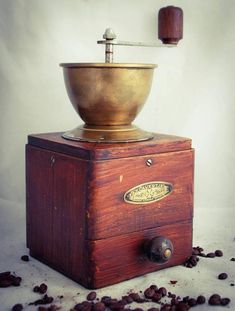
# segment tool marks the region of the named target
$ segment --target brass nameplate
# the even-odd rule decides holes
[[[146,204],[158,201],[169,195],[172,191],[173,190],[173,186],[171,183],[159,181],[153,181],[155,182],[150,182],[141,184],[134,187],[127,191],[124,195],[124,201],[131,204]]]

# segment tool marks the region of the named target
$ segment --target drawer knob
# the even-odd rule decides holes
[[[164,263],[168,261],[169,261],[173,254],[173,246],[172,242],[168,239],[164,237],[160,236],[153,238],[145,243],[145,246],[144,246],[146,254],[149,260],[153,262],[160,263]]]

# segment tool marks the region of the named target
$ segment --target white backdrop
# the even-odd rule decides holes
[[[235,199],[234,183],[235,177],[234,163],[235,131],[234,119],[235,115],[235,90],[234,81],[235,63],[234,59],[235,49],[235,1],[231,0],[184,0],[176,1],[146,0],[50,0],[0,0],[0,131],[0,199],[24,203],[25,199],[25,180],[24,147],[29,133],[64,131],[75,127],[81,122],[71,106],[64,87],[62,71],[58,64],[62,62],[103,62],[103,47],[96,44],[97,39],[101,39],[105,28],[112,26],[120,40],[145,41],[157,41],[157,13],[160,8],[170,4],[183,7],[184,13],[184,38],[177,49],[160,49],[128,47],[116,47],[115,62],[130,62],[157,63],[159,67],[156,70],[151,92],[145,107],[137,118],[135,123],[146,130],[191,137],[196,151],[195,180],[195,207],[214,208],[233,207]]]

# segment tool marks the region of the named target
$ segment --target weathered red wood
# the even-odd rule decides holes
[[[193,180],[194,154],[193,150],[185,150],[187,151],[172,152],[159,154],[148,156],[142,156],[133,158],[117,159],[110,161],[97,161],[93,162],[92,167],[91,181],[89,185],[88,228],[88,239],[99,239],[160,226],[192,218],[193,200]],[[124,201],[124,195],[126,191],[140,184],[154,181],[162,181],[171,183],[173,186],[173,190],[171,194],[159,201],[146,204],[129,204]],[[145,165],[148,159],[152,160],[152,166]]]
[[[27,210],[27,245],[30,249],[32,255],[41,260],[46,262],[51,266],[58,270],[74,277],[78,281],[82,283],[86,282],[87,273],[86,268],[86,252],[84,251],[85,231],[86,185],[88,170],[88,162],[68,156],[37,148],[27,145],[27,165],[26,178],[27,200],[26,204]]]
[[[188,221],[150,229],[129,234],[119,236],[111,238],[94,241],[88,241],[87,243],[91,253],[90,255],[92,263],[90,269],[91,281],[89,285],[90,288],[97,288],[109,285],[141,275],[168,267],[181,264],[185,261],[187,257],[191,255],[192,251],[192,222]],[[171,259],[166,264],[159,264],[151,262],[147,259],[143,250],[143,242],[156,236],[164,236],[168,238],[172,241],[174,249],[174,253]]]
[[[176,136],[156,133],[152,140],[140,142],[124,143],[119,144],[115,143],[114,144],[104,143],[90,143],[67,140],[61,137],[62,133],[49,133],[45,134],[41,134],[29,135],[28,140],[29,144],[39,147],[52,150],[52,151],[61,152],[69,155],[76,156],[83,159],[100,160],[129,157],[151,154],[175,151],[189,149],[191,148],[191,139]]]
[[[31,255],[87,287],[100,287],[116,283],[129,278],[169,266],[182,263],[191,252],[192,240],[193,171],[193,159],[194,151],[190,149],[191,141],[186,139],[160,136],[155,141],[133,144],[122,144],[102,145],[67,141],[61,138],[59,134],[43,134],[29,137],[30,144],[26,148],[27,241]],[[160,201],[144,205],[134,205],[124,202],[123,196],[126,191],[139,184],[152,181],[163,181],[172,183],[174,188],[172,193]],[[173,257],[169,263],[160,266],[146,260],[140,247],[145,239],[154,237],[156,235],[165,235],[173,241],[175,252]],[[152,159],[152,165],[146,166],[147,159]],[[182,151],[169,152],[177,148]]]

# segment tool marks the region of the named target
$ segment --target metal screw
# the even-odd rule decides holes
[[[146,162],[147,167],[148,166],[151,166],[153,163],[152,159],[148,159]]]

